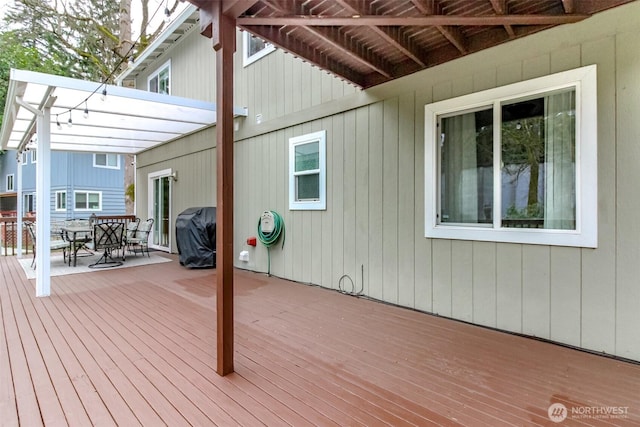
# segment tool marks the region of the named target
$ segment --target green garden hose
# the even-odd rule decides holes
[[[276,244],[282,233],[282,248],[284,247],[285,237],[285,227],[284,222],[282,218],[278,213],[274,211],[270,211],[274,218],[274,229],[270,232],[263,232],[261,225],[262,217],[259,219],[257,227],[258,238],[263,245],[267,248],[268,254],[268,273],[270,276],[270,248]]]

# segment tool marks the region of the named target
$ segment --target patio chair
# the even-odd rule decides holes
[[[139,223],[133,237],[127,240],[127,246],[130,252],[133,252],[136,256],[138,248],[143,256],[146,249],[147,256],[150,257],[148,247],[148,243],[149,235],[152,229],[154,220],[150,218],[145,221]]]
[[[103,268],[120,266],[125,258],[123,250],[122,262],[113,258],[113,251],[119,251],[122,246],[124,231],[124,224],[120,222],[107,222],[105,223],[95,224],[93,230],[93,241],[90,248],[96,251],[104,251],[99,260],[88,267],[92,268]]]
[[[63,260],[66,264],[67,249],[69,249],[69,243],[62,238],[62,234],[54,229],[52,229],[52,237],[50,243],[50,250],[63,250]],[[36,233],[35,229],[36,225],[35,222],[29,221],[25,221],[24,224],[28,231],[33,243],[33,258],[31,266],[34,270],[36,267],[36,250],[37,246],[36,241]]]
[[[127,246],[129,241],[135,238],[135,235],[140,222],[140,218],[135,218],[135,220],[128,222],[125,231],[125,235],[123,243],[123,246]]]

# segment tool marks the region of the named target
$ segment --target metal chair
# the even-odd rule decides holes
[[[129,251],[137,255],[137,249],[139,248],[143,256],[145,251],[145,249],[149,258],[150,256],[148,248],[148,243],[149,235],[152,229],[154,220],[150,218],[145,221],[140,222],[136,229],[134,237],[128,238],[126,243]]]
[[[66,264],[67,249],[69,249],[69,243],[63,239],[61,234],[57,233],[54,233],[50,242],[50,250],[63,250],[63,260]],[[24,224],[28,231],[33,243],[33,258],[31,266],[34,270],[36,266],[36,233],[35,229],[36,225],[35,222],[29,221],[25,221]]]
[[[120,222],[107,222],[94,225],[93,236],[92,249],[96,251],[104,251],[99,260],[88,267],[93,268],[103,268],[120,266],[126,258],[123,251],[122,261],[113,258],[113,251],[119,251],[122,247],[124,231],[124,224]]]

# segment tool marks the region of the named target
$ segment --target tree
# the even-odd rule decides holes
[[[15,44],[14,49],[23,49],[38,59],[46,67],[38,67],[35,62],[9,65],[13,67],[69,76],[86,80],[112,83],[114,77],[126,67],[129,59],[135,59],[155,38],[162,30],[165,24],[162,19],[154,29],[150,28],[150,22],[158,22],[153,18],[163,15],[167,3],[150,5],[149,0],[138,0],[142,10],[138,31],[139,37],[132,41],[132,0],[16,0],[13,6],[9,8],[4,23],[11,28],[11,43]],[[133,156],[125,156],[125,189],[129,188],[134,181]],[[5,81],[0,81],[0,98],[6,92],[8,77],[8,70]],[[128,196],[125,201],[127,212],[133,213],[133,201]],[[171,0],[172,6],[166,10],[171,14],[175,11],[178,5],[178,0]],[[11,57],[11,52],[7,51],[6,57]],[[4,48],[0,56],[5,56]],[[0,100],[4,106],[3,96]]]

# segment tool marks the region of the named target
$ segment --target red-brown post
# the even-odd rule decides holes
[[[216,132],[217,142],[216,150],[217,166],[216,248],[217,302],[217,373],[222,376],[234,372],[234,301],[233,258],[234,254],[233,241],[233,209],[234,205],[233,194],[234,183],[233,128],[233,56],[235,49],[235,19],[225,15],[222,8],[224,2],[211,2],[213,48],[216,52],[217,116]]]

